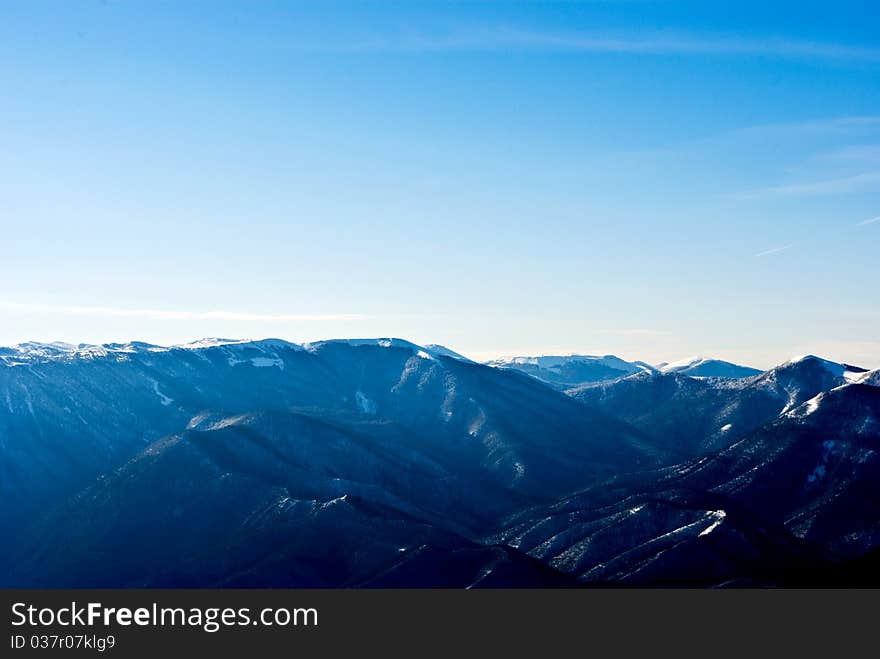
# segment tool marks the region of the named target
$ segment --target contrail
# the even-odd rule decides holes
[[[765,250],[754,255],[756,257],[761,257],[772,254],[781,252],[789,249],[795,246],[795,244],[790,244],[785,246],[777,247]]]

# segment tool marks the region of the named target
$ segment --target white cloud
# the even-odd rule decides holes
[[[880,222],[880,216],[879,216],[859,222],[856,226],[864,226]]]
[[[0,301],[0,311],[15,313],[51,314],[78,316],[128,317],[136,317],[157,320],[211,320],[265,322],[307,322],[364,320],[366,316],[354,314],[267,314],[219,310],[211,311],[190,311],[151,309],[137,309],[114,307],[37,304]]]

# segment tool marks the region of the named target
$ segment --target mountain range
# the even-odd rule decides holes
[[[0,587],[482,587],[866,585],[880,566],[880,395],[878,372],[806,355],[763,372],[708,358],[654,366],[610,356],[525,357],[478,364],[446,348],[394,339],[341,340],[296,344],[276,339],[256,341],[209,339],[172,348],[134,342],[99,346],[31,343],[0,349],[0,525],[6,539],[0,548]]]
[[[563,388],[596,382],[611,381],[624,376],[645,372],[678,373],[694,377],[745,378],[760,374],[762,370],[717,359],[694,357],[671,363],[664,362],[654,365],[641,361],[626,361],[614,355],[597,356],[577,355],[514,357],[491,360],[487,364],[495,367],[517,370],[530,375],[552,386]]]

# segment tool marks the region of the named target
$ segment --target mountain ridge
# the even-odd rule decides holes
[[[301,587],[667,585],[783,585],[793,570],[799,575],[849,573],[842,563],[868,560],[880,545],[880,514],[872,503],[880,473],[880,390],[875,372],[806,355],[747,378],[701,377],[649,368],[611,379],[569,387],[548,383],[518,369],[494,367],[447,354],[447,349],[396,339],[329,340],[300,345],[272,338],[256,342],[212,338],[167,349],[137,342],[96,346],[28,343],[0,354],[0,485],[0,529],[17,529],[0,550],[0,586],[297,586]]]

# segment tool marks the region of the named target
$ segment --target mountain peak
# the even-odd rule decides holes
[[[758,369],[721,360],[699,356],[695,356],[657,366],[662,374],[675,373],[696,377],[710,377],[741,378],[752,377],[762,372]]]
[[[324,346],[333,345],[342,345],[354,347],[372,346],[384,348],[403,348],[408,349],[420,357],[432,359],[439,357],[447,357],[466,362],[472,361],[457,352],[438,344],[431,344],[419,345],[401,338],[367,338],[365,339],[331,339],[302,344],[302,348],[308,351],[313,352]]]
[[[213,337],[209,337],[187,343],[174,345],[175,348],[188,349],[192,350],[234,344],[246,343],[246,340],[238,339],[229,339]]]
[[[796,356],[780,365],[777,369],[791,368],[806,364],[816,365],[820,366],[834,377],[843,378],[848,382],[856,382],[868,372],[868,369],[848,364],[835,362],[812,354]]]

